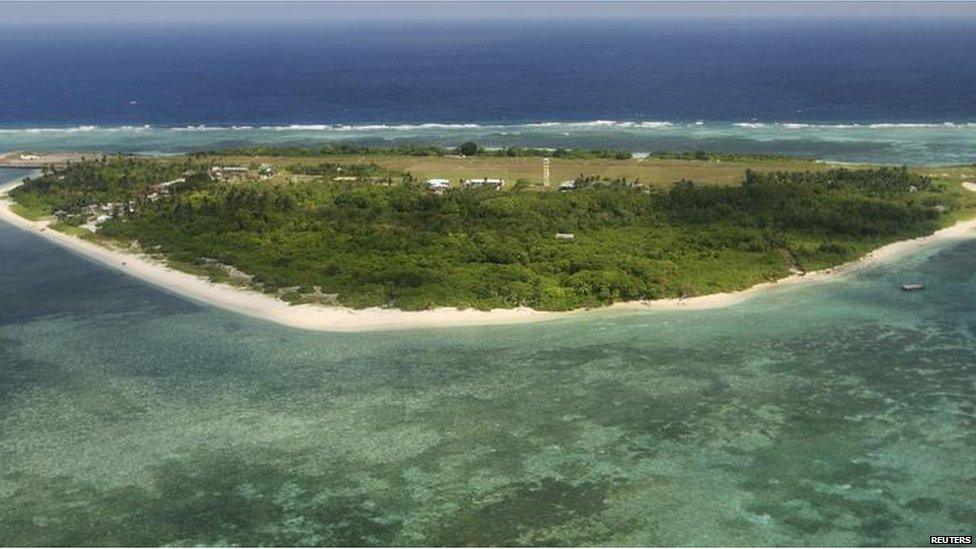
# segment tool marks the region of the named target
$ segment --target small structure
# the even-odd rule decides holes
[[[350,176],[339,176],[333,178],[333,181],[356,181],[358,177]]]
[[[159,184],[158,186],[162,188],[167,188],[177,184],[183,183],[187,180],[184,180],[186,179],[181,177],[173,180],[164,182]]]
[[[909,187],[908,192],[911,193],[916,193],[918,189],[917,188],[917,187],[913,185]]]
[[[171,187],[177,184],[183,183],[186,181],[185,178],[178,178],[173,180],[160,183],[152,186],[151,189],[157,193],[168,194]]]
[[[218,180],[232,178],[239,178],[249,176],[249,169],[244,166],[211,166],[210,173],[211,177]]]
[[[575,238],[573,233],[556,233],[555,235],[555,239],[560,240],[574,240],[574,237]]]
[[[276,169],[274,165],[266,163],[260,165],[258,172],[259,176],[263,179],[268,179],[276,174]]]
[[[562,192],[574,190],[576,187],[575,180],[567,180],[559,184],[558,190]]]
[[[505,181],[504,179],[494,178],[477,178],[473,179],[464,180],[463,185],[469,188],[473,188],[490,187],[499,190],[504,185]]]
[[[34,161],[39,159],[39,156],[34,154],[26,153],[28,154],[22,154],[19,156],[20,160],[27,161]]]
[[[431,179],[427,179],[426,182],[428,190],[436,192],[441,192],[450,188],[450,182],[446,179],[433,178]]]
[[[919,283],[911,283],[907,284],[903,284],[902,289],[907,292],[923,290],[925,288],[923,284]]]

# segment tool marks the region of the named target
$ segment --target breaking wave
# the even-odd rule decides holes
[[[68,127],[54,127],[0,128],[1,134],[63,134],[97,132],[229,132],[264,131],[279,132],[366,133],[435,131],[460,132],[480,131],[515,134],[524,130],[551,131],[575,131],[600,130],[645,131],[678,129],[706,131],[719,129],[770,130],[850,130],[895,129],[976,129],[976,122],[959,122],[921,123],[913,122],[845,123],[763,122],[758,121],[742,122],[706,122],[701,120],[690,122],[624,120],[594,120],[590,121],[551,121],[489,124],[471,123],[363,124],[298,124],[276,125],[187,125],[183,126],[145,125],[102,126],[92,125],[83,125]]]
[[[827,124],[801,123],[783,123],[744,122],[731,124],[736,127],[750,129],[774,128],[792,130],[815,129],[841,130],[846,129],[942,129],[965,128],[976,128],[976,123],[972,122],[913,123],[849,123]]]

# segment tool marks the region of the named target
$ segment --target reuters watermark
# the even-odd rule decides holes
[[[972,545],[973,541],[973,536],[930,536],[930,545]]]

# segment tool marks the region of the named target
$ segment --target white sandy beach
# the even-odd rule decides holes
[[[38,235],[60,246],[184,297],[242,314],[291,327],[319,331],[352,332],[401,329],[495,325],[540,321],[584,313],[588,311],[554,312],[537,311],[526,307],[485,311],[440,308],[426,311],[410,312],[384,308],[355,309],[320,305],[291,305],[272,296],[255,291],[212,282],[200,277],[172,269],[149,257],[111,249],[47,228],[48,221],[31,221],[12,213],[6,193],[20,184],[13,182],[0,187],[0,219],[21,229]],[[591,311],[618,310],[699,310],[725,307],[742,302],[766,290],[787,285],[811,284],[836,279],[874,264],[889,261],[929,246],[973,237],[976,230],[976,218],[958,223],[928,236],[893,243],[877,249],[860,259],[831,269],[786,277],[774,282],[762,283],[742,291],[712,294],[693,298],[624,302]],[[966,182],[963,187],[976,193],[976,184]]]

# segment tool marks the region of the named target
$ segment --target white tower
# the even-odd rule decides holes
[[[543,173],[542,180],[544,188],[548,189],[550,185],[550,158],[544,157],[542,161]]]

